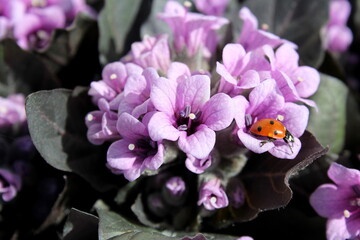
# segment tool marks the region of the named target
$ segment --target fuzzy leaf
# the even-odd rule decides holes
[[[67,222],[65,223],[63,240],[68,240],[75,239],[79,240],[82,239],[86,240],[95,239],[93,240],[98,239],[98,223],[99,221],[97,217],[93,215],[87,213],[73,208],[70,212],[68,218]]]
[[[346,119],[346,108],[348,93],[347,87],[339,80],[333,77],[321,73],[321,82],[318,91],[310,98],[316,102],[318,109],[311,109],[311,112],[308,127],[307,129],[314,134],[320,143],[324,146],[329,146],[332,153],[339,153],[342,149],[345,141]]]
[[[103,9],[100,13],[99,18],[99,28],[100,32],[99,49],[101,56],[101,61],[104,65],[109,62],[114,61],[119,59],[124,50],[127,39],[130,33],[134,34],[135,31],[134,24],[141,6],[142,0],[107,0]]]
[[[233,236],[228,236],[217,234],[208,234],[180,232],[167,232],[166,235],[154,229],[145,227],[131,223],[121,216],[114,212],[101,208],[97,208],[98,215],[100,220],[99,227],[99,240],[106,240],[110,239],[115,240],[159,240],[157,239],[166,240],[207,240],[205,239],[214,240],[233,240],[237,238]]]
[[[328,19],[329,4],[329,0],[320,0],[316,1],[308,0],[270,0],[266,1],[258,0],[253,0],[245,2],[245,3],[259,20],[259,25],[267,24],[270,29],[267,30],[281,37],[294,42],[299,45],[299,50],[300,58],[305,65],[316,67],[320,65],[324,56],[324,51],[321,44],[320,35],[320,29],[324,26]]]
[[[63,89],[57,89],[49,91],[39,91],[28,96],[26,103],[26,109],[30,134],[33,140],[35,146],[45,160],[51,165],[59,170],[75,172],[91,183],[93,187],[100,191],[105,191],[112,187],[114,183],[119,182],[115,177],[105,166],[105,159],[106,153],[102,147],[92,145],[86,138],[85,116],[93,107],[90,99],[85,88],[78,88],[73,91]]]
[[[212,219],[212,225],[219,227],[223,227],[235,221],[247,221],[256,217],[259,212],[278,208],[286,206],[292,198],[292,191],[289,185],[289,179],[315,160],[326,153],[329,149],[322,147],[311,133],[305,132],[300,139],[302,143],[302,147],[297,157],[293,160],[283,159],[278,159],[268,153],[262,154],[255,154],[248,160],[247,164],[239,176],[242,181],[246,192],[246,204],[239,208],[230,207],[220,210]]]

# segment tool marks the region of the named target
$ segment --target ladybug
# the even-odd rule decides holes
[[[290,143],[294,143],[294,138],[293,136],[280,121],[274,119],[266,118],[268,119],[263,119],[259,120],[252,125],[250,129],[250,133],[255,134],[253,135],[268,137],[268,139],[263,141],[260,143],[260,147],[269,142],[272,142],[279,139],[283,139],[285,143],[287,143],[292,153],[293,153]]]

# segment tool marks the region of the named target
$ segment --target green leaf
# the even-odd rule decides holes
[[[160,240],[180,240],[184,238],[184,240],[207,240],[205,239],[214,240],[233,240],[237,237],[217,234],[200,234],[188,232],[170,232],[162,233],[154,229],[141,226],[130,222],[120,215],[114,212],[108,210],[104,208],[97,207],[97,211],[99,216],[100,221],[99,226],[99,240],[106,240],[110,239],[115,240]],[[206,238],[201,237],[205,236]]]
[[[281,37],[294,42],[299,46],[299,52],[301,61],[306,65],[316,67],[320,65],[324,56],[324,51],[321,44],[320,33],[321,29],[326,23],[328,19],[329,4],[329,0],[319,0],[315,1],[311,0],[270,0],[266,1],[258,0],[250,0],[245,2],[245,5],[249,7],[259,21],[259,25],[266,24],[269,26],[269,31]]]
[[[80,240],[82,239],[87,240],[94,239],[94,240],[98,239],[98,223],[99,221],[97,217],[88,213],[72,208],[70,212],[67,220],[64,227],[64,234],[62,239],[65,240],[69,240],[73,239]]]
[[[310,98],[316,102],[318,109],[311,109],[310,113],[310,117],[307,129],[314,134],[320,143],[324,146],[329,146],[332,153],[339,153],[342,149],[344,145],[346,128],[346,108],[348,93],[347,87],[338,79],[321,73],[321,80],[319,88],[315,94]]]
[[[133,25],[135,21],[139,11],[142,1],[143,0],[107,0],[103,9],[99,15],[99,28],[100,32],[99,49],[101,56],[101,62],[105,64],[112,61],[118,60],[123,52],[127,38],[128,34],[132,31],[134,31]]]
[[[93,187],[99,191],[106,191],[113,187],[120,179],[116,178],[105,166],[106,148],[92,145],[86,137],[85,115],[92,110],[93,106],[85,88],[78,88],[73,91],[62,89],[57,89],[49,91],[39,91],[28,96],[26,103],[26,109],[30,134],[33,140],[35,146],[45,160],[51,165],[59,170],[75,172],[88,181]]]

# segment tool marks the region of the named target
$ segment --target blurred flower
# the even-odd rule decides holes
[[[323,217],[328,218],[327,225],[327,240],[348,239],[355,239],[360,236],[360,172],[359,170],[347,168],[337,163],[332,163],[328,171],[328,177],[336,184],[324,184],[320,186],[314,191],[310,197],[310,203],[318,214]]]
[[[220,92],[210,98],[210,78],[204,75],[195,75],[178,83],[165,78],[158,78],[153,84],[150,98],[158,112],[154,113],[149,122],[149,135],[155,141],[166,139],[172,141],[178,141],[179,148],[184,152],[200,159],[207,157],[212,150],[215,144],[215,132],[223,129],[229,126],[233,119],[232,99],[227,95]]]
[[[197,174],[199,174],[203,173],[206,169],[210,167],[212,163],[212,156],[210,153],[207,157],[200,159],[196,158],[191,155],[188,155],[185,161],[186,166],[188,170]]]
[[[215,31],[221,28],[223,25],[228,23],[228,20],[224,18],[193,13],[189,13],[186,8],[177,2],[173,1],[168,1],[166,4],[164,13],[160,13],[159,17],[168,24],[172,31],[175,51],[176,53],[180,53],[185,50],[189,58],[200,52],[204,58],[210,58],[214,51],[218,40]]]
[[[26,121],[25,104],[25,97],[21,94],[13,94],[15,95],[11,95],[6,98],[0,97],[0,128],[9,127],[13,125],[14,124],[23,123]]]
[[[353,35],[350,29],[346,25],[351,12],[351,7],[350,3],[346,0],[331,0],[330,3],[329,16],[329,20],[326,26],[322,32],[322,37],[324,48],[334,52],[341,52],[346,51],[352,42],[353,38]]]
[[[209,181],[204,183],[203,183],[199,190],[199,199],[197,204],[200,205],[198,206],[202,205],[208,210],[212,210],[227,207],[229,203],[228,198],[221,184],[220,179],[216,178],[214,178]]]
[[[181,177],[178,176],[174,176],[168,179],[163,187],[162,195],[164,200],[166,201],[166,203],[172,206],[179,206],[183,204],[186,199],[187,194],[187,190],[186,185],[184,181]]]
[[[203,13],[209,15],[222,16],[225,11],[225,10],[229,3],[229,0],[212,0],[208,1],[204,0],[195,0],[194,2],[197,9],[198,10]]]
[[[13,173],[6,169],[1,169],[0,167],[0,193],[4,201],[9,201],[13,199],[17,194],[21,187],[21,180],[20,176],[14,173]]]
[[[148,134],[146,123],[148,121],[147,116],[144,116],[143,123],[138,120],[134,117],[127,113],[121,114],[117,123],[117,128],[123,139],[116,141],[109,147],[107,155],[107,166],[115,173],[120,174],[124,174],[124,177],[130,181],[132,181],[139,177],[145,169],[155,170],[160,167],[164,160],[164,147],[161,141],[156,142],[151,140]]]

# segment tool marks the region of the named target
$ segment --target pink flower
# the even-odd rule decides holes
[[[195,5],[197,9],[198,10],[203,13],[209,15],[222,16],[225,10],[229,3],[229,0],[195,0]]]
[[[210,80],[208,76],[204,75],[194,75],[179,82],[161,77],[154,81],[151,91],[150,98],[157,111],[153,115],[149,122],[149,135],[155,141],[164,140],[177,141],[180,149],[184,152],[191,155],[196,158],[202,159],[208,156],[214,147],[216,138],[215,132],[223,129],[229,126],[233,119],[233,110],[231,98],[227,95],[222,93],[218,93],[210,98]]]
[[[336,184],[324,184],[318,187],[310,197],[310,203],[318,214],[323,217],[328,218],[327,225],[327,230],[326,232],[328,240],[347,239],[352,239],[356,237],[360,237],[360,171],[355,169],[350,169],[336,163],[332,163],[328,171],[328,177]]]
[[[197,204],[200,205],[198,206],[202,205],[208,210],[213,210],[221,208],[227,207],[229,203],[228,198],[220,181],[220,179],[216,178],[214,178],[209,181],[204,183],[203,183],[199,190],[199,199]]]
[[[25,97],[21,94],[15,94],[9,96],[5,98],[0,97],[0,128],[12,126],[14,124],[20,124],[25,122],[26,120],[25,105]]]

